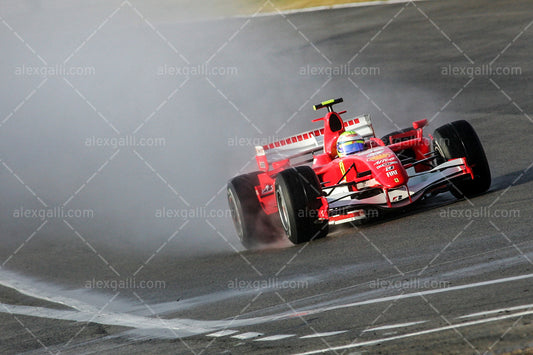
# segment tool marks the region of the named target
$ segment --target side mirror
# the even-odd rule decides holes
[[[425,127],[428,123],[428,121],[427,119],[423,119],[423,120],[416,121],[412,124],[414,129],[417,129]]]

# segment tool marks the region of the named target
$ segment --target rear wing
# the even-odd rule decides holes
[[[265,171],[270,170],[271,166],[277,162],[289,160],[292,165],[300,164],[312,161],[312,154],[322,150],[324,145],[324,128],[308,131],[261,146],[256,146],[256,159],[260,170]],[[369,115],[363,115],[344,122],[344,129],[355,131],[364,138],[376,137]],[[299,161],[292,161],[297,159]]]
[[[375,134],[370,117],[370,115],[362,115],[364,116],[357,117],[344,123],[345,131],[351,130],[355,131],[364,138],[367,139],[374,137],[375,139]]]

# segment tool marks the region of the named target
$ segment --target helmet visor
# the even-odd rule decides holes
[[[364,148],[364,141],[362,140],[353,140],[355,141],[351,141],[340,143],[338,146],[338,152],[339,156],[343,156],[351,154],[362,151]]]

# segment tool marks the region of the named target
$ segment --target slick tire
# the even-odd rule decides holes
[[[228,203],[237,234],[243,246],[247,249],[253,249],[263,244],[267,244],[273,242],[281,236],[282,232],[278,224],[275,223],[275,217],[267,215],[262,208],[257,197],[255,190],[255,186],[259,185],[258,172],[237,176],[229,181],[227,187],[227,193]]]
[[[380,139],[387,145],[388,145],[402,141],[407,139],[409,138],[399,139],[392,139],[391,137],[398,134],[407,132],[415,130],[412,128],[406,128],[398,131],[395,131],[384,136]]]
[[[469,166],[472,168],[474,178],[461,178],[458,180],[452,181],[450,190],[454,196],[458,198],[475,196],[487,191],[491,184],[491,173],[485,153],[479,138],[474,129],[467,121],[462,120],[449,123],[436,129],[433,135],[434,139],[433,143],[434,149],[440,157],[441,161],[445,161],[456,158],[465,157]]]
[[[402,133],[413,131],[413,128],[404,128],[404,129],[390,133],[382,137],[381,139],[385,144],[386,145],[397,143],[403,140],[407,140],[413,137],[409,137],[400,139],[392,139],[392,136]],[[404,149],[406,150],[401,150],[396,153],[400,160],[403,160],[401,161],[412,159],[410,160],[415,160],[416,158],[415,152],[411,149]]]
[[[300,166],[287,169],[279,173],[276,179],[275,190],[277,204],[282,225],[290,241],[295,244],[299,244],[325,237],[328,233],[328,220],[319,220],[318,215],[318,210],[321,205],[319,198],[322,194],[320,183],[314,171],[309,166]]]

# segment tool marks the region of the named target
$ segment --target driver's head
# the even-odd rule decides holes
[[[354,153],[362,151],[364,148],[364,141],[362,137],[354,131],[344,131],[339,137],[337,141],[337,152],[339,157],[343,157]]]

